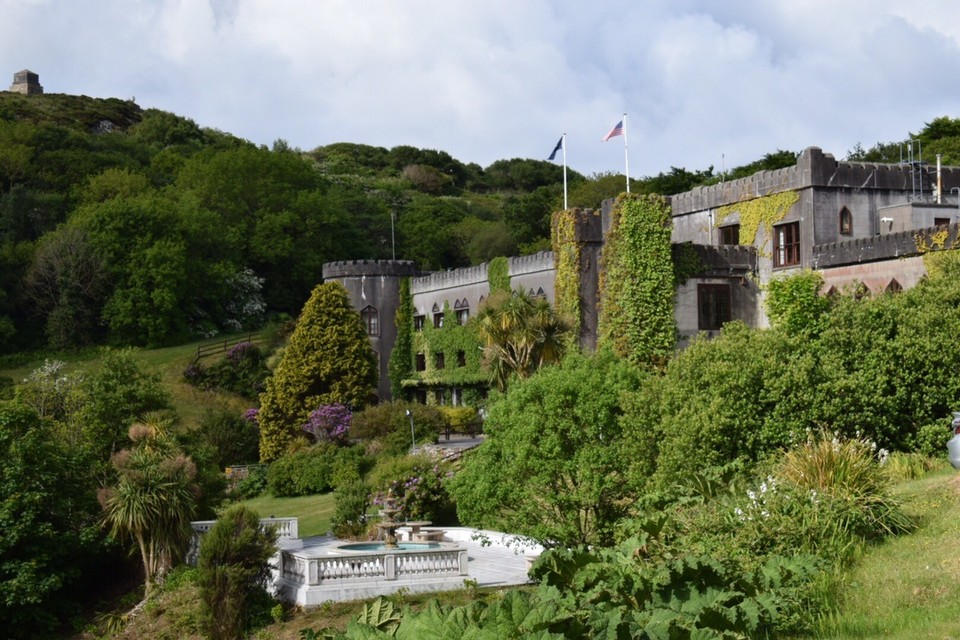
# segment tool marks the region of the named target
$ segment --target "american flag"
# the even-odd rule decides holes
[[[619,136],[624,134],[623,120],[620,120],[602,139],[602,141],[607,141],[614,137]]]

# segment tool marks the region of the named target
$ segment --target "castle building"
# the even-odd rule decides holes
[[[717,332],[725,323],[736,319],[754,327],[769,326],[763,304],[763,286],[772,279],[810,268],[823,274],[825,294],[855,289],[867,294],[895,293],[915,285],[925,275],[924,252],[954,247],[960,226],[960,167],[934,167],[918,162],[891,164],[839,161],[814,146],[800,154],[795,165],[689,191],[670,197],[674,245],[689,244],[700,258],[701,271],[676,288],[675,315],[681,346],[693,336]],[[325,264],[323,278],[343,281],[361,318],[378,317],[377,329],[365,323],[381,362],[380,399],[391,398],[386,365],[397,334],[393,325],[401,277],[411,277],[415,333],[429,325],[438,330],[447,317],[462,325],[490,294],[489,264],[429,274],[417,274],[413,263],[396,261],[355,261]],[[605,201],[597,211],[579,211],[575,237],[580,258],[580,344],[586,348],[596,347],[600,256],[610,224],[612,201]],[[556,273],[552,251],[508,259],[510,284],[554,302]],[[467,375],[427,375],[439,362],[426,345],[416,355],[417,380],[408,381],[417,399],[427,402],[461,404],[462,396],[453,380],[471,380]],[[476,354],[457,352],[457,363],[468,366]],[[440,370],[451,356],[440,352]]]
[[[39,82],[39,75],[29,70],[24,69],[14,74],[13,83],[10,87],[9,91],[18,93],[31,95],[38,94],[43,94],[43,88]]]

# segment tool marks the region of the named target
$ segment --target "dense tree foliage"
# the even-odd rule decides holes
[[[92,562],[100,554],[94,480],[87,471],[83,453],[56,436],[48,423],[42,421],[36,411],[20,402],[1,402],[0,408],[0,522],[3,532],[0,536],[0,627],[4,636],[13,638],[46,637],[66,615],[76,615],[77,599],[76,587],[81,578],[88,578]]]
[[[452,480],[451,491],[457,501],[459,518],[465,523],[529,535],[551,546],[611,543],[614,525],[627,511],[634,495],[627,475],[633,448],[625,439],[618,420],[623,392],[636,390],[641,376],[631,365],[606,351],[593,356],[570,355],[561,365],[545,368],[532,378],[513,383],[507,393],[492,403],[484,428],[487,437],[482,447],[464,460],[462,471]]]
[[[258,417],[261,434],[260,452],[262,461],[271,461],[283,454],[288,444],[302,432],[311,411],[324,404],[339,403],[361,410],[372,396],[377,374],[375,357],[360,318],[349,302],[346,290],[336,281],[317,286],[305,306],[274,375],[267,380],[265,392],[260,397],[261,407]]]

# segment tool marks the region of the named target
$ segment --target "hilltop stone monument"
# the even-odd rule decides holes
[[[31,71],[25,69],[15,73],[13,83],[9,90],[13,92],[30,95],[35,94],[43,94],[43,88],[39,82],[39,75]]]

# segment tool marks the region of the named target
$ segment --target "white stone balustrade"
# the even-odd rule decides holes
[[[289,551],[281,552],[281,578],[294,584],[313,586],[335,583],[351,583],[356,582],[467,575],[467,551],[460,548],[439,548],[413,551],[387,551],[312,557]]]

